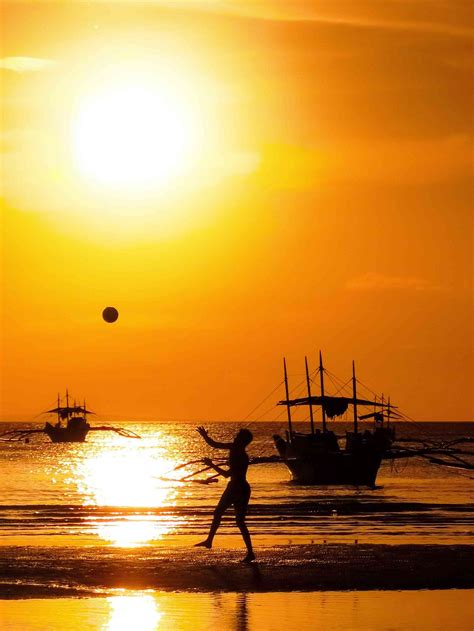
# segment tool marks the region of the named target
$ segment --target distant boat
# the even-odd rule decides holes
[[[59,394],[56,407],[46,411],[45,414],[57,414],[57,419],[56,423],[46,422],[43,429],[19,430],[13,430],[2,435],[2,438],[12,441],[24,440],[29,441],[29,436],[36,433],[46,433],[53,443],[80,443],[85,442],[87,436],[90,431],[112,431],[122,436],[130,438],[140,438],[140,436],[131,430],[110,426],[91,426],[87,420],[87,416],[96,414],[87,408],[85,399],[83,405],[78,405],[75,400],[71,405],[68,391],[66,389],[65,402],[63,406]]]
[[[95,414],[92,411],[87,409],[85,401],[83,405],[69,404],[69,395],[66,390],[66,405],[61,407],[59,395],[58,396],[58,406],[45,412],[57,415],[57,421],[54,425],[49,422],[45,423],[44,431],[54,443],[65,442],[84,442],[91,427],[87,420],[87,414]]]
[[[286,398],[277,404],[287,406],[288,429],[285,438],[274,434],[274,442],[277,450],[296,482],[312,485],[332,485],[375,486],[377,474],[385,452],[390,448],[395,437],[394,430],[390,425],[390,419],[398,416],[390,402],[362,399],[357,396],[357,383],[353,361],[352,385],[353,391],[352,397],[326,395],[324,387],[324,370],[321,352],[318,372],[320,377],[320,395],[316,396],[312,394],[307,358],[305,357],[307,396],[303,398],[290,399],[286,363],[284,358],[284,377]],[[345,445],[341,447],[338,436],[327,428],[327,418],[333,418],[343,415],[347,410],[349,405],[353,405],[353,431],[346,432]],[[311,433],[302,433],[294,431],[292,422],[291,409],[300,406],[309,406]],[[322,431],[314,428],[313,406],[320,406],[322,413]],[[374,429],[360,432],[358,420],[374,418]],[[374,411],[358,417],[358,406],[373,406]]]

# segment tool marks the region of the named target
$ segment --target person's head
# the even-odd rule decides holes
[[[236,435],[234,440],[234,444],[236,444],[240,445],[244,447],[248,446],[253,439],[253,435],[251,431],[247,429],[241,429]]]

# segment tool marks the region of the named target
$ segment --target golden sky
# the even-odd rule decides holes
[[[280,1],[69,2],[4,2],[2,6],[1,92],[2,236],[2,336],[1,417],[24,418],[43,410],[65,387],[106,416],[137,419],[240,419],[281,380],[281,357],[287,356],[292,384],[301,381],[305,353],[315,368],[317,351],[322,348],[328,369],[346,379],[354,357],[361,380],[388,395],[414,419],[473,420],[472,190],[470,180],[472,101],[470,3],[435,1]],[[100,314],[106,305],[115,305],[121,313],[117,324],[105,325]]]

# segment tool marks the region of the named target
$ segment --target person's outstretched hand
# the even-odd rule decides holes
[[[198,426],[196,429],[197,432],[205,439],[206,439],[208,434],[206,429],[202,426]]]

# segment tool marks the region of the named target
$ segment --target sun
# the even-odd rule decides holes
[[[99,89],[80,103],[73,125],[73,142],[75,161],[81,174],[94,183],[117,189],[127,188],[138,189],[157,187],[186,170],[187,162],[193,149],[194,131],[192,112],[184,102],[158,86],[129,83]]]

